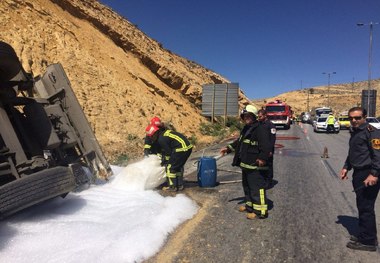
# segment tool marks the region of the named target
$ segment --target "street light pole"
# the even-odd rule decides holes
[[[330,80],[331,74],[336,74],[336,72],[324,72],[321,74],[327,74],[328,76],[328,96],[327,103],[327,107],[330,107],[330,101],[329,97],[330,93]]]
[[[380,23],[376,22],[375,23],[371,21],[367,24],[361,23],[357,23],[357,26],[369,26],[370,30],[369,35],[369,51],[368,70],[368,78],[367,105],[367,113],[370,114],[370,99],[371,81],[371,76],[372,50],[373,29],[373,25],[377,25]]]

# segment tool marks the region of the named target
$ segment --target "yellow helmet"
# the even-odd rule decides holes
[[[257,116],[258,112],[257,108],[255,106],[251,105],[247,105],[241,112],[240,117],[241,115],[241,119],[242,118],[244,114],[251,114],[255,117]]]
[[[258,111],[256,107],[252,105],[247,105],[245,108],[246,111],[255,115],[259,114],[258,113]]]

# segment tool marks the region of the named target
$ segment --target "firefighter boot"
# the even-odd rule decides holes
[[[185,189],[184,188],[183,176],[177,176],[176,179],[176,183],[177,191],[181,191]]]
[[[257,219],[258,217],[259,216],[254,213],[247,213],[247,217],[246,215],[247,219]]]
[[[264,215],[258,215],[255,213],[247,213],[247,219],[264,219],[268,217],[268,214]]]
[[[176,178],[173,178],[167,177],[167,186],[165,186],[161,189],[164,191],[172,192],[176,192],[177,191],[176,184]]]
[[[247,211],[246,205],[242,205],[240,206],[239,206],[238,210],[239,212],[243,212]]]

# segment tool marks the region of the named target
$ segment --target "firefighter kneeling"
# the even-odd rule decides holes
[[[268,168],[267,163],[271,149],[271,143],[269,133],[264,126],[259,124],[257,117],[258,112],[255,106],[249,105],[241,112],[241,117],[245,124],[238,139],[226,147],[221,149],[221,154],[230,153],[234,150],[235,154],[232,165],[235,166],[240,166],[242,170],[242,180],[245,197],[245,205],[238,208],[242,212],[247,212],[247,219],[253,219],[258,218],[262,219],[268,217],[268,208],[265,189],[266,185],[266,179]]]
[[[183,174],[184,176],[184,166],[192,151],[193,146],[188,140],[185,136],[177,132],[167,129],[163,127],[160,128],[154,125],[149,125],[146,129],[146,135],[151,138],[152,141],[158,143],[162,151],[162,156],[165,156],[169,159],[165,162],[166,166],[165,170],[167,179],[167,185],[161,190],[174,191],[180,191],[184,189]]]

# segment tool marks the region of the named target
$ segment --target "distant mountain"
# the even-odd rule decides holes
[[[327,106],[329,101],[334,112],[338,114],[345,111],[354,106],[361,106],[361,96],[362,90],[368,88],[368,81],[361,81],[359,82],[330,85],[330,89],[326,86],[319,86],[311,88],[293,91],[277,95],[277,96],[269,98],[254,100],[251,101],[259,107],[263,106],[267,102],[272,101],[276,99],[280,99],[287,102],[294,110],[295,114],[299,114],[307,110],[307,102],[309,96],[309,109],[321,106]],[[371,80],[371,88],[377,90],[377,94],[380,95],[380,79]],[[380,114],[380,101],[377,101],[376,113],[378,117]]]
[[[225,83],[229,82],[226,78],[193,62],[177,55],[166,49],[158,42],[148,37],[134,25],[111,9],[94,0],[1,0],[0,5],[1,16],[0,23],[0,39],[12,45],[15,49],[26,71],[37,75],[43,73],[49,64],[60,62],[64,67],[79,100],[107,157],[112,161],[123,155],[130,157],[142,156],[145,128],[152,116],[159,116],[163,121],[171,124],[189,137],[196,136],[199,143],[208,143],[214,138],[201,135],[198,127],[209,120],[201,116],[201,85],[211,83]],[[241,106],[249,101],[242,92],[240,98]]]

